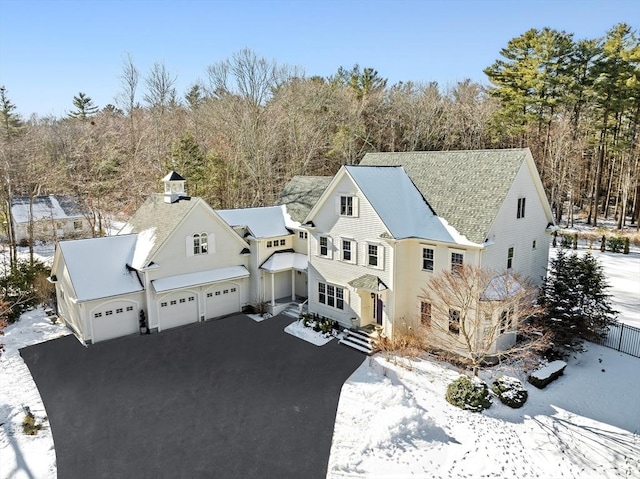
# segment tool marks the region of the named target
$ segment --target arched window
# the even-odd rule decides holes
[[[194,255],[207,254],[209,249],[208,240],[208,233],[197,233],[193,235],[193,251]]]
[[[196,255],[200,254],[200,243],[201,245],[200,239],[200,235],[198,234],[194,234],[193,237],[193,249],[194,255]]]
[[[208,252],[208,237],[207,233],[202,233],[200,236],[200,250],[201,254],[207,254]]]

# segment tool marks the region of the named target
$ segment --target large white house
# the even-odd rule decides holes
[[[58,243],[52,270],[58,301],[58,313],[84,343],[96,342],[137,332],[141,325],[156,331],[239,312],[246,306],[262,304],[276,315],[292,302],[308,301],[308,311],[333,319],[348,328],[378,325],[390,337],[399,323],[419,318],[423,310],[421,292],[434,273],[459,264],[516,272],[538,283],[545,274],[552,215],[529,149],[367,154],[359,166],[345,166],[333,177],[293,177],[274,207],[214,211],[202,199],[185,196],[185,180],[174,172],[164,177],[165,193],[149,197],[117,236]]]
[[[516,273],[539,285],[546,272],[552,214],[529,149],[500,150],[366,154],[359,166],[345,166],[338,172],[303,222],[310,231],[309,258],[309,311],[338,320],[343,326],[379,325],[387,336],[393,336],[394,328],[417,322],[424,311],[422,293],[433,275],[444,269],[451,269],[462,264],[490,270]],[[493,346],[499,350],[516,340],[514,332]]]

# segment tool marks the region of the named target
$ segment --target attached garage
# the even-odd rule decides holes
[[[137,304],[132,301],[112,301],[98,306],[91,311],[89,317],[92,342],[94,343],[132,334],[139,332],[139,309]]]
[[[209,319],[231,314],[240,311],[240,288],[238,284],[234,283],[220,283],[212,286],[205,291],[205,317]]]
[[[199,320],[198,307],[198,294],[192,291],[179,291],[160,297],[159,302],[159,330],[163,330],[171,328],[177,327],[196,322]]]

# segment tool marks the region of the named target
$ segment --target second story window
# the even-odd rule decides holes
[[[332,248],[331,239],[327,236],[320,236],[318,241],[318,255],[322,257],[331,258],[332,256]]]
[[[457,253],[453,252],[455,253],[451,253],[451,270],[454,274],[455,273],[463,266],[464,256],[462,253]]]
[[[422,269],[426,271],[433,271],[434,269],[434,250],[431,248],[423,248],[423,258]]]
[[[379,249],[378,245],[370,244],[368,244],[368,260],[367,265],[377,267],[379,264],[379,253],[378,249]]]
[[[517,209],[517,217],[518,219],[526,217],[525,216],[525,210],[526,198],[522,197],[524,198],[518,198]]]
[[[352,260],[352,241],[350,240],[343,239],[342,242],[342,260],[347,262],[351,262]]]

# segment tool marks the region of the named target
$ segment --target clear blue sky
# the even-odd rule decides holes
[[[616,23],[625,22],[637,30],[640,23],[640,0],[450,0],[400,0],[396,1],[324,0],[271,1],[265,0],[228,1],[218,0],[86,0],[82,1],[30,0],[0,0],[0,85],[6,86],[10,98],[24,118],[31,114],[60,116],[72,108],[72,97],[82,90],[100,107],[112,102],[119,91],[123,56],[129,52],[143,77],[155,61],[163,61],[170,72],[178,76],[177,89],[180,97],[197,78],[205,79],[207,66],[230,57],[234,52],[247,47],[264,57],[302,68],[307,75],[332,75],[341,65],[349,68],[355,64],[374,68],[392,83],[411,80],[418,82],[436,81],[443,86],[467,79],[487,83],[482,70],[499,57],[499,51],[511,39],[531,28],[550,27],[576,34],[575,39],[600,37]],[[143,86],[142,80],[138,90],[141,99]]]

